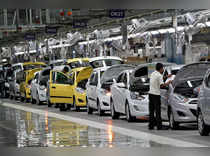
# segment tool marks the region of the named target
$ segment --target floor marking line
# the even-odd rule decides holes
[[[208,146],[189,142],[176,139],[163,136],[160,136],[153,134],[145,132],[134,130],[129,129],[116,126],[112,125],[112,130],[117,133],[125,135],[136,138],[153,141],[157,143],[170,145],[178,147],[210,147]],[[54,118],[56,118],[72,122],[78,123],[82,125],[85,125],[99,129],[103,129],[106,130],[108,129],[108,125],[103,123],[95,122],[97,121],[92,121],[85,119],[78,118],[70,116],[60,114],[48,111],[48,116]],[[36,114],[45,115],[46,111],[47,110],[42,110],[25,106],[21,106],[16,104],[7,103],[3,103],[2,106],[8,107],[25,111],[31,112]]]

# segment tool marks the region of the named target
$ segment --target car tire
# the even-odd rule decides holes
[[[89,106],[88,99],[86,97],[87,110],[88,115],[89,114],[93,114],[93,109]]]
[[[60,104],[59,106],[59,110],[62,111],[66,111],[66,109],[65,104]]]
[[[75,111],[79,111],[80,109],[80,107],[76,106],[76,100],[74,96],[73,99],[73,107]]]
[[[126,114],[126,118],[128,122],[133,122],[135,119],[136,118],[132,116],[130,112],[130,108],[128,103],[126,103],[126,106],[125,110]]]
[[[169,113],[169,127],[173,130],[177,130],[179,127],[179,123],[175,121],[172,109]]]
[[[112,99],[111,101],[110,104],[111,110],[110,108],[111,112],[111,116],[113,120],[115,119],[119,119],[119,112],[118,114],[115,110],[114,104]]]
[[[31,104],[35,104],[35,101],[31,95]]]
[[[208,136],[210,131],[210,127],[205,124],[202,113],[201,112],[200,110],[198,113],[198,130],[201,136]]]
[[[10,94],[9,97],[12,101],[13,99],[14,98],[12,94]]]
[[[105,115],[104,114],[104,112],[105,111],[101,110],[100,102],[101,101],[97,100],[97,111],[99,116]]]
[[[37,91],[37,95],[38,97],[36,99],[36,103],[37,105],[41,105],[42,104],[39,98],[39,95]]]

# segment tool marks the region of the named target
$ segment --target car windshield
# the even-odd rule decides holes
[[[21,70],[21,68],[22,70],[21,65],[17,65],[13,67],[12,68],[13,71],[17,70]]]
[[[67,65],[69,65],[71,69],[82,67],[86,67],[90,66],[90,65],[89,61],[74,61],[76,62],[72,62]]]
[[[172,75],[176,75],[179,70],[177,68],[176,70],[172,70],[171,73]]]

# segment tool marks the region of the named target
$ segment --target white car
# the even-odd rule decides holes
[[[142,65],[135,68],[137,69],[131,70],[126,70],[121,73],[118,77],[116,81],[111,87],[111,104],[110,102],[111,108],[111,113],[112,119],[118,119],[121,114],[126,115],[126,117],[127,121],[131,121],[135,120],[136,117],[148,117],[149,113],[148,108],[149,99],[148,101],[149,82],[148,73],[148,68],[146,65]]]
[[[134,66],[124,64],[122,65],[115,65],[111,67],[108,67],[96,68],[93,72],[87,84],[87,98],[91,97],[88,99],[89,105],[87,105],[88,110],[88,114],[90,114],[95,110],[97,110],[99,115],[101,116],[106,111],[110,111],[110,96],[111,98],[110,86],[114,83],[114,79],[116,79],[119,74],[123,71],[127,69],[131,69],[136,67]],[[94,83],[97,83],[97,86],[94,86]],[[95,78],[97,77],[98,79],[96,80]]]
[[[45,69],[36,73],[35,72],[35,76],[33,80],[32,79],[31,88],[31,102],[32,104],[37,103],[35,104],[40,105],[42,103],[47,101],[46,96],[47,87],[47,83],[49,79],[50,75],[50,70],[52,69],[48,68],[45,68]]]
[[[99,115],[101,116],[104,112],[110,110],[110,107],[108,103],[109,103],[110,99],[110,91],[108,90],[102,89],[101,86],[102,86],[100,82],[101,82],[101,77],[104,72],[105,71],[109,68],[107,67],[101,67],[103,68],[98,68],[94,70],[90,77],[88,82],[86,86],[87,90],[86,97],[87,95],[87,110],[88,114],[93,114],[91,113],[95,110],[97,110]]]
[[[95,68],[106,67],[115,65],[119,64],[123,64],[123,60],[121,58],[113,56],[101,56],[103,57],[98,57],[90,58],[90,64],[95,70]]]

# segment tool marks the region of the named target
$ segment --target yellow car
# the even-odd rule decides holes
[[[49,107],[53,104],[60,104],[64,105],[65,104],[72,104],[73,102],[73,82],[71,78],[67,75],[62,72],[53,70],[51,70],[50,75],[49,84],[48,82],[47,91],[47,99],[48,107]],[[60,110],[63,110],[62,106],[61,108],[60,106]]]
[[[66,64],[72,69],[83,67],[87,67],[90,66],[89,62],[89,58],[75,58],[73,59],[68,59]]]
[[[71,71],[70,76],[72,79],[74,83],[72,88],[73,92],[73,105],[74,109],[79,110],[80,107],[86,107],[86,85],[91,74],[93,70],[92,67],[82,67],[80,68],[76,68]]]
[[[35,75],[33,75],[37,72],[42,70],[42,68],[37,68],[35,69],[27,70],[18,72],[17,76],[17,80],[20,85],[20,98],[22,102],[23,102],[25,99],[27,103],[31,97],[30,94],[31,82]]]
[[[88,80],[92,72],[92,68],[90,67],[82,67],[80,68],[76,68],[71,71],[70,76],[68,72],[68,75],[67,75],[59,71],[56,71],[52,70],[50,74],[50,78],[47,91],[47,102],[49,107],[53,104],[59,104],[59,107],[61,111],[67,110],[66,109],[66,104],[68,109],[69,107],[74,106],[77,110],[81,107],[85,107],[86,105],[86,91],[85,87]]]
[[[46,67],[46,64],[42,62],[24,62],[26,63],[21,63],[13,64],[12,67],[13,70],[28,70],[38,68],[42,68]]]

